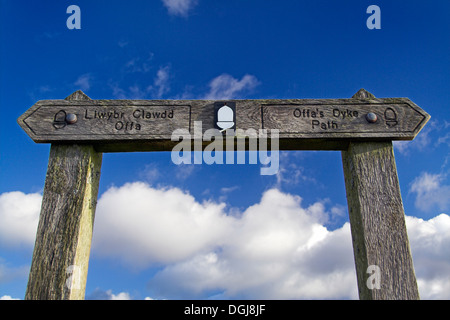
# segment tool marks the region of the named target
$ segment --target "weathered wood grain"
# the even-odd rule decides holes
[[[342,151],[342,157],[351,230],[359,293],[360,299],[419,299],[418,290],[405,222],[404,211],[396,167],[392,142],[350,142],[347,150]],[[379,267],[380,273],[380,289],[371,288],[366,284],[371,275],[367,268],[372,265]]]
[[[40,216],[26,294],[24,299],[55,300],[65,300],[84,299],[90,250],[102,159],[102,154],[95,151],[92,145],[52,144],[51,147]],[[67,98],[84,99],[83,95],[75,94]]]
[[[170,142],[174,129],[183,129],[193,135],[195,122],[202,122],[202,133],[214,127],[214,100],[80,100],[75,101],[61,100],[40,100],[18,119],[19,124],[35,142],[44,143],[59,142],[90,143],[103,152],[134,151],[171,150],[175,144]],[[317,139],[333,140],[331,144],[320,144],[317,148],[344,150],[350,140],[412,140],[429,119],[429,115],[407,98],[390,98],[378,99],[370,96],[366,98],[338,99],[270,99],[248,100],[228,100],[236,104],[236,130],[245,130],[276,129],[280,131],[280,146],[287,145],[291,147],[311,149]],[[69,113],[77,115],[77,122],[72,124],[55,121]],[[378,119],[376,123],[370,123],[365,119],[368,112],[376,113]],[[303,140],[295,144],[282,142],[291,139]]]
[[[241,130],[278,129],[282,132],[280,136],[280,149],[291,150],[341,150],[352,235],[360,299],[415,299],[419,298],[406,229],[404,214],[392,145],[392,139],[412,139],[429,119],[429,115],[405,98],[377,99],[365,90],[359,90],[352,99],[286,100],[236,100],[236,127]],[[168,135],[176,125],[153,123],[143,135],[111,133],[116,125],[111,123],[100,125],[104,119],[97,118],[97,125],[78,122],[80,131],[72,124],[55,126],[53,113],[63,110],[68,113],[83,110],[85,115],[98,111],[121,112],[133,115],[134,110],[151,110],[162,113],[178,110],[185,115],[189,112],[189,122],[183,117],[177,118],[176,123],[193,135],[194,121],[202,121],[201,133],[214,126],[214,101],[196,100],[173,101],[91,100],[78,90],[65,100],[51,100],[39,102],[18,119],[19,123],[36,142],[52,142],[41,212],[26,295],[25,299],[83,299],[84,295],[102,159],[100,151],[115,152],[158,150],[171,150],[174,144]],[[333,118],[333,109],[348,109],[347,114],[373,112],[380,116],[380,123],[371,123],[372,130],[357,116],[341,122],[327,134],[316,134],[312,125],[312,111],[316,108],[320,118]],[[368,267],[373,265],[380,269],[381,289],[372,289],[367,285]],[[54,134],[46,130],[50,126],[59,131],[71,126],[72,133]],[[303,122],[293,121],[290,116],[299,108]],[[391,108],[396,115],[395,119],[386,115],[387,108]],[[77,274],[68,274],[72,266],[76,266]]]
[[[412,138],[416,129],[426,117],[410,107],[407,103],[388,103],[371,104],[355,103],[351,104],[323,103],[319,105],[289,104],[266,105],[262,106],[263,122],[263,128],[278,129],[283,136],[294,136],[298,138],[387,138],[405,140]],[[378,119],[375,123],[369,123],[366,119],[366,115],[370,112],[375,113]],[[392,120],[388,120],[384,117],[386,112],[392,115]]]

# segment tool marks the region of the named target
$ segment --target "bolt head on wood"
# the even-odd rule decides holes
[[[371,112],[372,113],[368,113],[366,116],[366,120],[370,123],[375,123],[377,120],[377,116],[376,114]]]
[[[18,123],[35,142],[44,143],[64,142],[71,143],[90,142],[100,149],[108,152],[163,149],[170,152],[173,148],[172,135],[175,130],[181,129],[194,136],[195,121],[202,121],[203,129],[215,128],[221,130],[231,125],[230,129],[279,130],[279,138],[282,142],[282,149],[287,145],[297,148],[324,148],[336,150],[346,149],[348,142],[354,139],[359,141],[376,139],[391,140],[413,140],[430,118],[427,113],[407,98],[377,98],[362,88],[350,99],[266,99],[215,101],[207,100],[92,100],[79,90],[63,100],[42,100],[37,102],[18,119]],[[227,113],[234,118],[224,118],[217,111],[226,105],[234,110]],[[294,139],[300,139],[299,143],[291,144]]]
[[[68,124],[73,124],[77,122],[77,115],[72,113],[69,113],[67,114],[65,119]]]

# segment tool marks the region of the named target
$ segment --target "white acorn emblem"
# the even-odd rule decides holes
[[[225,130],[233,127],[234,125],[234,113],[232,109],[228,106],[224,104],[217,112],[217,125],[220,129]]]

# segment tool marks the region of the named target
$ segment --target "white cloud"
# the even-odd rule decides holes
[[[228,74],[222,74],[213,79],[209,84],[210,89],[208,93],[205,95],[204,99],[218,100],[223,99],[229,99],[236,98],[236,96],[249,91],[256,87],[259,83],[255,76],[247,74],[243,76],[241,80],[235,78]]]
[[[111,300],[130,300],[131,298],[129,293],[125,292],[120,292],[120,293],[116,295],[111,293]]]
[[[136,267],[148,266],[153,263],[167,263],[180,261],[209,248],[220,241],[232,220],[223,213],[223,204],[205,203],[197,203],[193,197],[176,188],[159,190],[154,189],[143,183],[124,184],[121,188],[111,188],[101,196],[98,202],[93,242],[93,249],[100,254],[116,257]]]
[[[406,221],[415,270],[419,288],[420,295],[422,299],[450,299],[450,216],[445,214],[441,214],[429,220],[425,220],[414,217],[406,216]]]
[[[224,187],[220,189],[221,196],[220,194],[219,198],[219,202],[225,202],[230,194],[235,191],[239,189],[241,187],[237,186],[232,186],[230,187]]]
[[[0,299],[1,300],[19,300],[21,299],[13,298],[12,297],[8,295],[3,295],[5,296],[1,296]]]
[[[157,73],[156,77],[154,81],[154,89],[156,93],[155,94],[156,98],[160,98],[166,93],[170,91],[169,82],[169,66],[164,66],[166,67],[160,67]]]
[[[150,281],[150,287],[154,289],[151,296],[157,298],[199,297],[222,298],[289,299],[358,299],[349,223],[331,231],[324,227],[323,222],[330,215],[343,210],[324,201],[302,206],[302,197],[286,194],[276,189],[266,191],[259,202],[239,213],[234,209],[227,213],[225,203],[204,202],[200,203],[187,193],[177,188],[155,189],[144,183],[138,182],[107,190],[98,201],[94,231],[93,256],[118,259],[133,269],[140,269],[159,264],[161,270]],[[421,299],[450,299],[450,218],[446,213],[427,220],[406,216],[407,227]],[[38,194],[25,194],[21,192],[8,192],[0,195],[0,242],[2,246],[33,245],[42,197]],[[25,275],[27,268],[13,266],[0,261],[0,282],[6,282]],[[440,185],[440,180],[436,176],[423,174],[413,189],[431,193]],[[114,293],[100,290],[90,298],[107,299],[132,299],[127,292]]]
[[[197,3],[199,1],[195,0],[162,0],[165,7],[167,8],[170,15],[186,17],[192,9]]]
[[[450,132],[449,132],[443,136],[439,137],[437,140],[436,145],[439,146],[441,144],[445,144],[449,146],[450,146]]]
[[[121,292],[117,294],[113,294],[112,290],[107,290],[105,291],[98,288],[96,288],[92,293],[86,296],[86,300],[130,300],[132,299],[129,293],[127,292]]]
[[[87,73],[78,77],[74,84],[76,86],[83,91],[86,91],[90,89],[91,85],[92,78],[91,74]]]
[[[318,222],[316,216],[318,208],[314,205],[307,208],[301,207],[301,197],[284,194],[275,189],[265,192],[259,204],[250,207],[236,219],[234,227],[228,231],[228,235],[221,245],[206,253],[200,253],[185,261],[168,266],[154,277],[150,282],[151,287],[158,286],[161,295],[176,296],[180,294],[203,294],[208,291],[221,292],[220,298],[290,299],[327,298],[357,298],[356,279],[353,262],[351,242],[348,223],[331,233]]]
[[[26,194],[16,191],[14,192],[8,192],[0,195],[0,245],[4,246],[13,247],[21,246],[32,247],[34,244],[39,216],[42,197],[41,195],[36,193],[30,194]]]
[[[415,178],[410,187],[410,192],[416,193],[416,197],[415,206],[423,211],[428,212],[435,209],[444,210],[450,208],[450,186],[443,184],[446,177],[446,174],[432,174],[424,171],[421,175]]]
[[[94,252],[98,255],[119,259],[133,268],[144,268],[154,264],[161,264],[162,268],[150,281],[149,287],[153,288],[152,297],[163,298],[204,297],[215,298],[291,299],[358,299],[356,279],[349,222],[332,232],[323,226],[323,221],[337,210],[341,213],[342,208],[334,206],[327,210],[327,201],[315,203],[307,207],[303,207],[301,197],[283,193],[276,189],[266,191],[259,202],[240,213],[226,213],[225,205],[209,202],[199,203],[190,195],[176,188],[159,190],[142,183],[133,183],[109,190],[99,199],[94,234]],[[449,277],[450,272],[450,216],[443,214],[427,221],[407,216],[408,232],[421,295],[425,300],[446,297],[450,283]]]
[[[96,216],[93,249],[96,254],[116,258],[133,267],[143,268],[153,264],[168,264],[152,281],[152,287],[158,287],[161,295],[176,296],[181,293],[203,294],[209,290],[221,290],[226,298],[240,295],[256,298],[356,298],[356,278],[354,270],[351,242],[348,224],[334,231],[329,231],[319,222],[326,213],[324,205],[319,202],[303,209],[300,197],[285,194],[275,189],[265,192],[260,202],[248,208],[241,214],[228,215],[224,210],[226,205],[209,202],[199,203],[191,196],[176,188],[161,190],[154,189],[143,183],[133,183],[109,190],[99,199]]]

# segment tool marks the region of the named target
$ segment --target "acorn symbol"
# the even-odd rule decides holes
[[[389,127],[393,127],[397,125],[398,123],[397,119],[397,115],[393,108],[388,108],[385,110],[384,117],[386,121],[386,125]]]
[[[217,125],[220,129],[225,130],[231,128],[235,125],[234,120],[234,111],[229,106],[225,105],[224,104],[217,112]]]
[[[54,118],[53,125],[56,129],[60,129],[65,127],[66,125],[66,112],[63,110],[61,110],[55,114]]]

